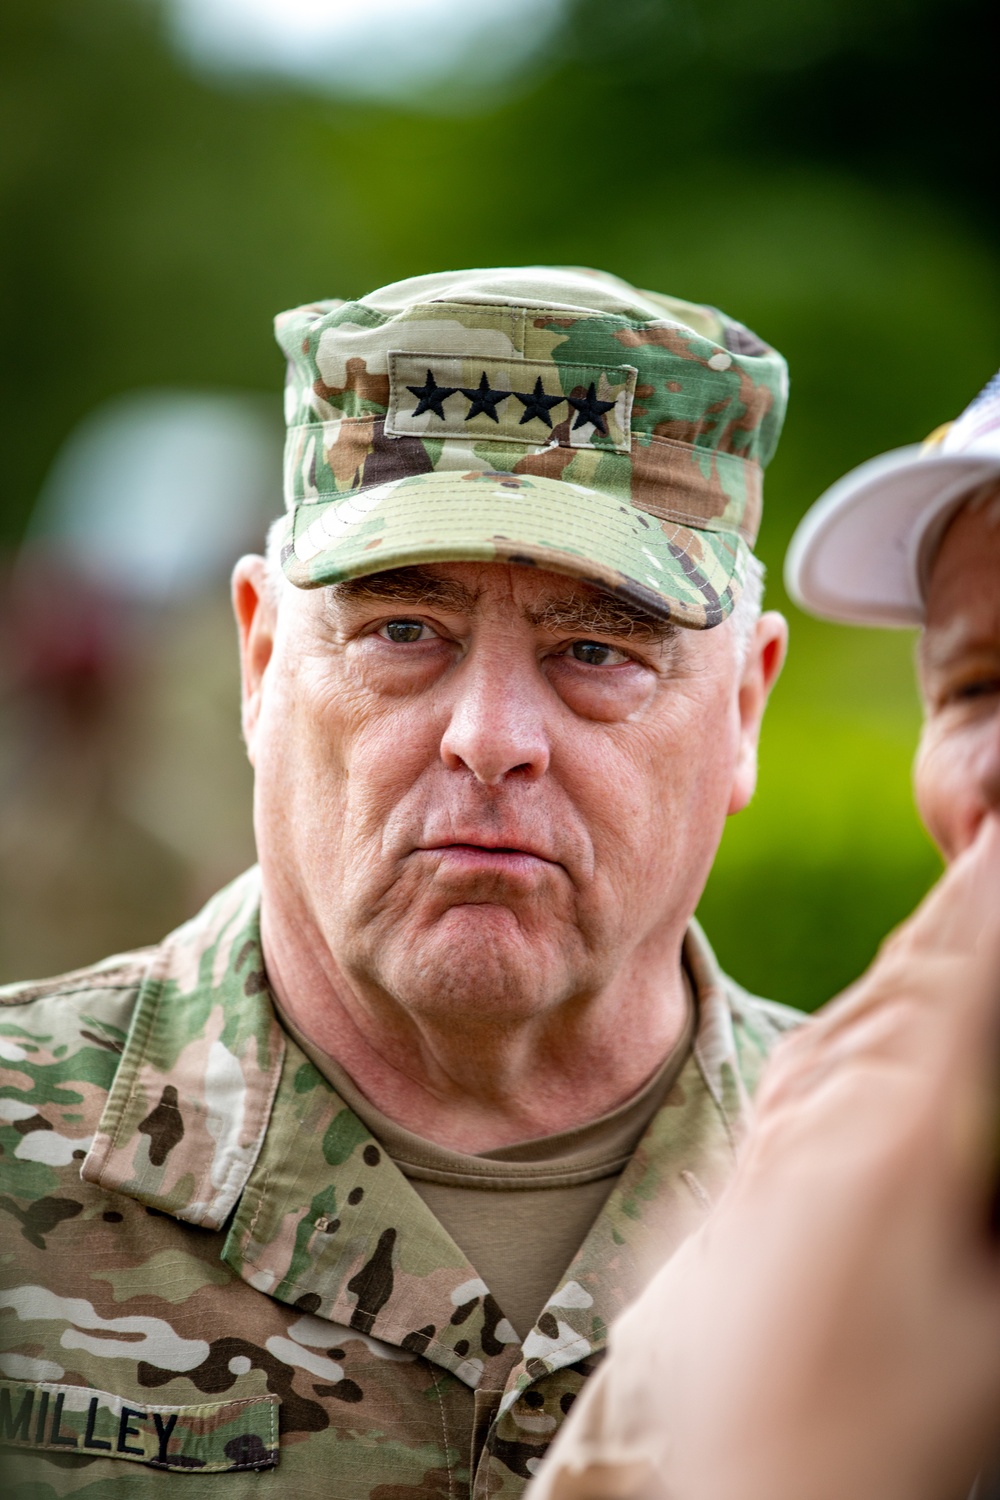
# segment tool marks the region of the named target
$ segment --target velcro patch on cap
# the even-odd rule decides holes
[[[629,425],[638,370],[629,365],[563,364],[551,361],[485,358],[391,351],[388,356],[390,399],[384,429],[388,436],[430,438],[461,438],[467,441],[492,441],[542,447],[554,442],[563,446],[629,453],[631,437]]]
[[[279,1399],[272,1395],[180,1406],[131,1401],[103,1390],[52,1383],[0,1379],[0,1446],[13,1450],[37,1450],[92,1458],[123,1459],[179,1473],[231,1472],[276,1467],[279,1456],[278,1417]]]

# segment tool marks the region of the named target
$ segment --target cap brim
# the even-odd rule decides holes
[[[692,528],[660,521],[629,503],[593,489],[546,477],[498,473],[437,471],[391,481],[328,503],[301,503],[295,510],[281,560],[288,579],[303,588],[315,587],[399,567],[445,561],[515,562],[572,576],[623,598],[653,614],[689,628],[712,628],[731,614],[744,582],[749,548],[735,532]]]
[[[914,445],[881,455],[863,464],[833,485],[807,513],[794,534],[785,559],[785,582],[789,595],[800,607],[822,618],[859,625],[910,627],[921,625],[925,613],[922,572],[927,556],[927,541],[969,494],[982,483],[1000,476],[1000,461],[975,455],[921,455],[921,446]]]

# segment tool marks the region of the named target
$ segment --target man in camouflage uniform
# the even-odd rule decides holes
[[[265,558],[243,559],[234,578],[260,865],[161,945],[54,981],[6,990],[0,1032],[3,1247],[1,1420],[8,1492],[25,1500],[178,1484],[187,1495],[292,1493],[343,1500],[518,1495],[604,1350],[608,1324],[698,1223],[731,1170],[761,1065],[793,1014],[748,996],[722,974],[692,917],[724,823],[752,795],[759,721],[784,652],[784,621],[757,611],[761,471],[776,445],[787,393],[781,357],[726,316],[588,272],[543,269],[421,276],[350,303],[317,303],[277,320],[288,363],[285,517]]]

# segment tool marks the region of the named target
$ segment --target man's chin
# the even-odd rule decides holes
[[[539,1013],[574,990],[567,958],[555,938],[525,931],[509,908],[483,904],[453,907],[429,929],[400,936],[383,947],[377,959],[385,986],[405,1007],[428,1012],[439,1009],[455,1016],[474,1013],[480,1021],[493,1012],[498,1020],[523,1018]]]

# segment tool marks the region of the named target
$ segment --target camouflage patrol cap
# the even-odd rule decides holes
[[[786,406],[787,376],[784,359],[743,326],[714,309],[635,288],[605,273],[573,268],[530,267],[441,273],[407,279],[353,301],[324,301],[285,312],[276,319],[277,339],[287,355],[285,489],[288,517],[281,558],[289,580],[306,588],[412,564],[462,560],[516,562],[572,575],[690,628],[709,628],[727,618],[739,596],[761,518],[763,468],[776,447]]]

